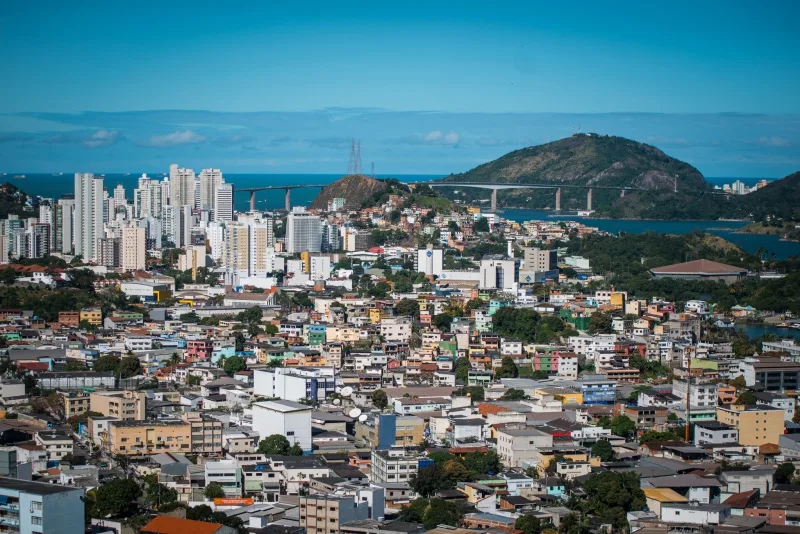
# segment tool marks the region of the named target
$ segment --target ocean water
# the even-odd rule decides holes
[[[572,216],[551,217],[551,212],[541,210],[507,209],[503,216],[514,221],[537,220],[577,220],[605,231],[616,233],[623,232],[632,233],[655,232],[667,234],[681,234],[700,229],[716,234],[735,243],[749,252],[754,252],[762,247],[779,259],[800,255],[800,243],[780,241],[777,236],[736,234],[736,230],[746,225],[744,221],[644,221],[583,218]],[[18,174],[0,175],[0,181],[13,183],[29,194],[55,198],[74,192],[74,178],[72,174],[55,175],[51,174],[30,174],[21,179]],[[274,185],[327,184],[341,178],[341,174],[225,174],[226,181],[233,183],[236,189]],[[123,174],[105,174],[106,189],[111,193],[118,183],[123,185],[130,200],[142,171]],[[256,198],[258,208],[265,211],[284,208],[284,190],[258,192]],[[316,188],[291,190],[292,206],[309,205],[320,191]],[[378,175],[377,178],[395,178],[402,181],[426,181],[441,178],[441,175]],[[241,211],[249,210],[249,192],[235,193],[234,200],[235,209]],[[707,179],[711,184],[718,185],[735,182],[736,177],[713,177]],[[761,178],[740,179],[749,186],[757,183]],[[151,178],[163,178],[163,172],[147,172]]]

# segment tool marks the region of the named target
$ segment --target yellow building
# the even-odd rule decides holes
[[[380,323],[381,322],[382,314],[380,309],[378,308],[370,308],[369,311],[369,319],[371,323],[376,324]]]
[[[536,450],[537,469],[541,477],[544,476],[546,470],[553,459],[560,457],[569,462],[588,462],[593,465],[599,465],[599,458],[591,458],[589,449],[581,447],[563,446],[556,446],[552,447],[541,447]]]
[[[618,308],[624,308],[625,302],[626,294],[621,292],[612,292],[610,296],[611,298],[611,305]]]
[[[393,445],[406,447],[411,446],[415,446],[423,441],[426,423],[424,419],[411,415],[409,416],[397,416],[394,419],[395,431],[395,441]],[[362,446],[366,448],[376,448],[379,444],[381,416],[362,422],[357,422],[355,428],[355,442],[357,446]],[[391,425],[391,417],[386,419]]]
[[[717,421],[734,427],[738,430],[739,438],[738,443],[743,446],[758,446],[769,443],[778,444],[779,438],[784,432],[784,413],[782,409],[770,407],[763,405],[732,405],[728,407],[716,407]]]
[[[551,388],[536,388],[534,391],[534,395],[539,396],[551,395],[558,400],[561,400],[563,404],[567,404],[570,405],[575,404],[579,405],[583,403],[583,397],[581,392],[572,391],[562,388]]]
[[[88,394],[75,392],[59,392],[60,397],[61,396],[64,408],[64,416],[67,418],[87,412],[90,408],[90,398]]]
[[[361,338],[361,329],[355,327],[339,326],[328,326],[326,329],[326,342],[342,342],[346,343],[351,342],[358,342]]]
[[[87,309],[80,311],[79,320],[82,321],[87,321],[89,324],[97,326],[102,325],[102,311],[99,309]]]
[[[117,418],[121,420],[134,420],[139,421],[145,419],[145,409],[146,397],[144,392],[125,390],[123,391],[111,391],[95,392],[90,395],[90,410],[104,415],[104,416]]]
[[[151,421],[129,421],[111,421],[108,426],[108,435],[107,444],[108,452],[113,455],[135,456],[156,454],[161,452],[184,453],[191,453],[191,426],[188,422],[173,420]]]

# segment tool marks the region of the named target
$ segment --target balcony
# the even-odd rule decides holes
[[[19,527],[20,523],[20,522],[19,518],[16,518],[8,516],[2,516],[4,517],[0,517],[0,525],[4,526]]]
[[[13,512],[19,513],[20,507],[18,503],[4,503],[0,504],[0,510],[8,511]]]

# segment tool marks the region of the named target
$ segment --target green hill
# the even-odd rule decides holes
[[[746,217],[753,211],[760,213],[776,208],[784,216],[797,208],[800,192],[795,175],[774,183],[760,191],[743,197],[728,197],[710,194],[713,190],[698,170],[689,164],[671,157],[655,147],[620,137],[591,134],[580,134],[546,144],[520,149],[464,173],[448,176],[442,181],[520,184],[532,183],[561,184],[568,186],[585,186],[634,187],[639,191],[626,191],[623,198],[617,190],[593,189],[593,208],[598,216],[617,218],[676,219],[708,219],[732,217]],[[555,209],[555,191],[551,189],[535,190],[523,189],[497,192],[500,206],[539,209]],[[586,210],[587,189],[564,187],[561,192],[561,210]],[[465,188],[460,190],[442,190],[445,196],[470,201],[489,198],[489,191]],[[676,181],[678,192],[674,192]]]

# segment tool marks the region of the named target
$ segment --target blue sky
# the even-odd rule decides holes
[[[0,7],[0,77],[0,170],[16,172],[92,170],[103,172],[164,169],[172,160],[198,168],[211,165],[235,172],[336,172],[346,170],[348,138],[361,137],[365,162],[374,161],[380,173],[445,173],[461,171],[513,149],[567,136],[580,124],[581,130],[626,136],[655,145],[693,164],[708,176],[781,176],[800,169],[800,101],[795,94],[800,82],[800,38],[793,25],[800,17],[799,2],[570,2],[565,9],[560,2],[346,2],[9,2]]]

